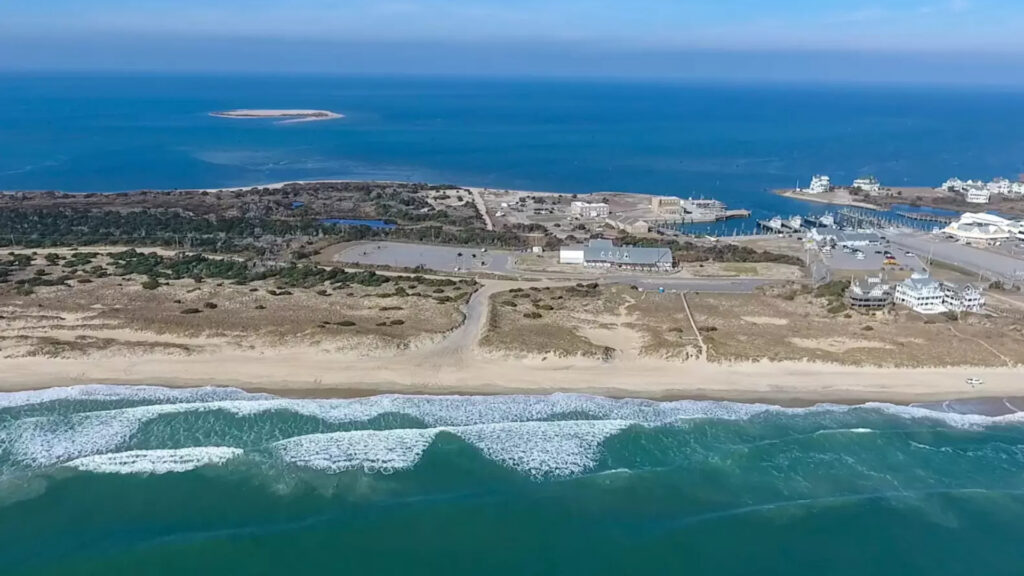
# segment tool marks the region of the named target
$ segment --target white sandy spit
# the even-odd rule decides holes
[[[341,114],[325,110],[301,109],[236,109],[236,110],[212,112],[211,116],[224,118],[247,119],[268,119],[279,118],[284,119],[281,123],[290,123],[329,120],[345,117]]]

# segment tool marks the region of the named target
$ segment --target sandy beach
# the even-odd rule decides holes
[[[855,403],[874,401],[909,403],[975,397],[1024,395],[1024,371],[1008,368],[981,368],[892,369],[853,367],[807,363],[712,363],[696,360],[683,363],[650,359],[609,363],[588,359],[471,357],[455,358],[426,349],[403,356],[360,358],[351,355],[306,347],[258,347],[246,351],[225,346],[221,351],[188,356],[168,355],[66,359],[38,358],[11,358],[0,360],[0,390],[9,391],[81,384],[146,384],[178,387],[201,386],[230,386],[285,395],[346,396],[386,393],[423,394],[478,394],[578,392],[617,397],[636,397],[658,399],[701,398],[793,404],[824,402]],[[983,377],[984,385],[972,389],[964,381],[970,377]]]

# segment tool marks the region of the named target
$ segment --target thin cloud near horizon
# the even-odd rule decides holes
[[[265,0],[49,0],[42,2],[19,2],[0,4],[0,32],[30,41],[64,37],[87,39],[90,34],[123,35],[153,34],[165,39],[219,37],[388,42],[392,41],[475,43],[529,42],[564,43],[629,50],[732,49],[815,49],[979,52],[1024,53],[1024,37],[1017,32],[1024,26],[1024,4],[1016,0],[706,0],[635,0],[629,3],[610,0],[516,0],[346,0],[293,0],[287,3]]]

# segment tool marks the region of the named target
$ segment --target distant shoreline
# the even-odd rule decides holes
[[[329,120],[342,118],[345,116],[328,110],[278,109],[238,109],[234,110],[210,112],[210,116],[221,118],[244,119],[283,119],[278,123],[294,123]]]

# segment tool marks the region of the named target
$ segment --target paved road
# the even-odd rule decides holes
[[[892,232],[887,235],[892,244],[906,250],[915,251],[924,261],[930,256],[935,260],[958,266],[990,278],[1001,278],[1007,280],[1024,275],[1024,260],[990,250],[981,249],[949,241],[929,234],[913,232]]]
[[[769,280],[749,278],[696,278],[692,279],[684,278],[646,278],[609,276],[596,281],[603,283],[609,283],[629,285],[635,285],[645,290],[655,291],[661,288],[671,292],[703,292],[726,293],[752,293],[756,288],[769,282]]]

